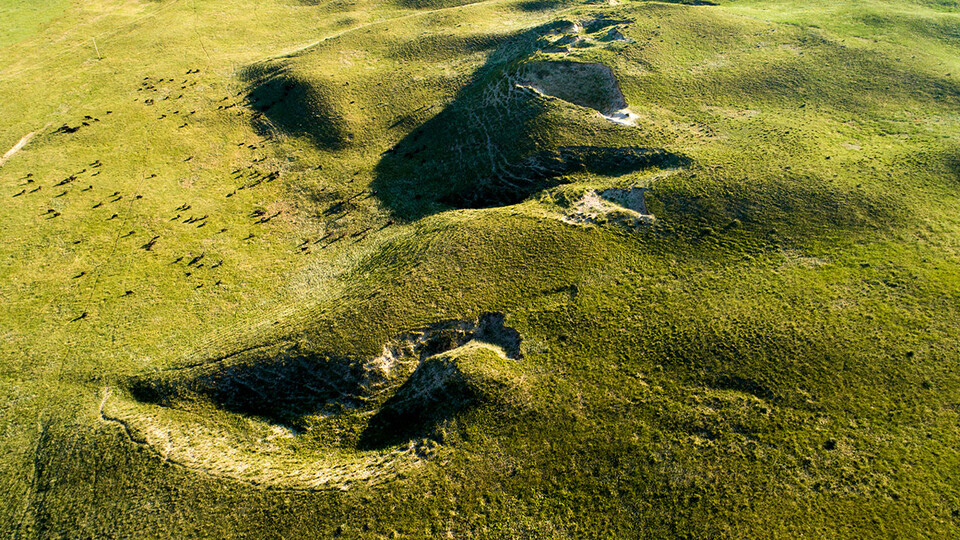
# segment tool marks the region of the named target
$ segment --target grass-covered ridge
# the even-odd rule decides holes
[[[950,537],[958,534],[960,514],[957,350],[960,320],[958,7],[948,2],[880,1],[845,3],[738,0],[709,3],[437,2],[200,1],[82,0],[42,12],[0,0],[0,70],[0,155],[26,141],[0,165],[0,412],[6,426],[0,439],[0,528],[15,537],[543,537]]]

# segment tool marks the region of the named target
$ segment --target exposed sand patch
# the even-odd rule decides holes
[[[623,108],[610,114],[606,114],[600,113],[607,119],[620,124],[631,126],[636,126],[639,116],[631,111],[627,108]]]
[[[633,229],[651,225],[656,221],[655,216],[647,212],[644,197],[645,188],[636,187],[628,189],[609,188],[601,191],[593,190],[587,191],[572,207],[570,211],[561,218],[562,221],[573,224],[600,224],[609,223],[626,228]]]
[[[629,43],[633,41],[623,33],[623,29],[632,21],[599,18],[572,22],[563,28],[549,32],[544,36],[548,45],[540,48],[543,52],[565,54],[574,52],[570,49],[586,48],[619,42]]]
[[[36,132],[30,132],[22,137],[19,142],[15,145],[3,155],[0,159],[0,167],[8,160],[18,152],[32,139]]]
[[[628,109],[626,100],[619,87],[619,83],[611,68],[602,64],[561,61],[554,62],[530,62],[523,67],[518,75],[517,86],[530,89],[542,95],[552,97],[598,111],[604,118],[625,125],[635,125],[637,116]]]

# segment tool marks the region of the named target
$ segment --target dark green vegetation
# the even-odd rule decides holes
[[[81,0],[68,5],[0,0],[0,153],[25,142],[0,165],[0,415],[1,528],[13,537],[698,537],[953,537],[960,534],[960,332],[960,9],[955,3],[905,0],[836,3],[741,0],[719,2],[393,2]]]

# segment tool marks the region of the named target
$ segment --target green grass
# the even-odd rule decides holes
[[[0,48],[27,38],[37,33],[48,23],[66,10],[68,2],[61,0],[28,1],[24,0],[16,1],[12,0],[0,6]]]
[[[38,5],[0,1],[0,154],[31,132],[37,135],[0,168],[0,473],[0,528],[13,537],[650,537],[952,537],[960,526],[957,350],[960,319],[958,6],[945,2],[876,1],[844,2],[723,1],[718,7],[648,2],[381,2],[83,0]],[[589,108],[515,87],[527,69],[549,69],[550,62],[598,63],[610,67],[638,125],[614,125]],[[441,352],[383,374],[368,364],[411,334],[496,312],[521,338],[518,357],[500,356],[485,333],[459,348],[441,331],[425,350]],[[586,191],[643,186],[655,224],[628,230],[612,219],[576,226],[567,219]],[[597,19],[616,21],[628,41],[606,40]],[[345,397],[317,383],[352,380]],[[558,95],[595,97],[590,88],[561,89]]]

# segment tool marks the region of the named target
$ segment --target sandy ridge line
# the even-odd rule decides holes
[[[216,470],[192,464],[171,457],[151,444],[145,437],[137,437],[135,430],[129,423],[122,419],[108,414],[105,410],[106,404],[111,394],[110,386],[106,386],[103,393],[103,397],[99,406],[99,420],[105,424],[119,427],[126,440],[138,447],[145,449],[164,462],[188,471],[205,475],[219,481],[227,481],[236,482],[260,489],[272,491],[289,492],[327,493],[337,491],[343,491],[343,487],[335,486],[317,486],[273,485],[267,482],[259,482],[222,473]]]
[[[30,132],[22,137],[19,142],[15,145],[3,155],[0,159],[0,167],[8,160],[25,146],[33,137],[37,132]]]
[[[281,490],[285,488],[273,488],[247,480],[225,476],[206,468],[189,465],[170,458],[155,448],[144,438],[141,440],[135,437],[133,428],[126,422],[122,419],[110,416],[104,410],[106,403],[110,395],[110,386],[104,388],[103,398],[99,407],[99,415],[102,422],[113,425],[119,426],[124,433],[125,437],[132,443],[140,447],[147,449],[165,462],[178,467],[195,472],[202,473],[219,480],[226,478],[255,487]],[[299,488],[292,488],[291,491],[325,491],[320,489]]]

